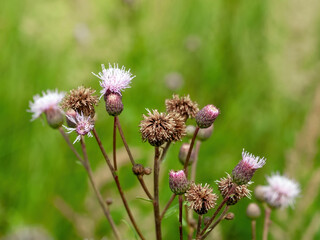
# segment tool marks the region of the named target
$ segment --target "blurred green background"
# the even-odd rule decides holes
[[[90,86],[100,92],[99,80],[90,73],[101,71],[100,63],[118,63],[129,68],[136,77],[132,82],[132,88],[125,91],[123,98],[125,109],[120,118],[125,134],[137,161],[152,167],[152,148],[141,140],[138,125],[146,108],[164,110],[164,101],[174,93],[187,94],[201,106],[211,103],[220,108],[222,114],[217,119],[213,136],[201,146],[196,182],[211,184],[217,192],[214,181],[230,173],[241,157],[242,148],[268,159],[265,167],[257,172],[251,190],[258,184],[265,184],[265,176],[278,171],[296,179],[301,183],[302,193],[294,209],[281,210],[273,213],[270,239],[320,239],[320,231],[317,224],[320,220],[319,200],[320,178],[319,158],[320,114],[320,27],[320,2],[315,0],[258,1],[254,0],[233,1],[229,0],[176,1],[114,0],[51,0],[2,0],[0,4],[0,40],[1,106],[0,235],[1,239],[49,239],[112,239],[112,235],[88,183],[87,176],[57,131],[50,129],[42,119],[30,122],[31,114],[25,111],[32,96],[47,89],[56,89],[67,91],[80,85]],[[119,158],[122,162],[119,175],[133,210],[148,239],[154,239],[152,208],[150,203],[137,199],[144,196],[131,172],[131,167],[119,140],[118,142]],[[115,200],[111,207],[112,214],[125,239],[134,239],[134,235],[125,221],[129,222],[94,139],[87,139],[89,156],[104,197],[111,197]],[[250,239],[250,222],[245,215],[245,208],[253,199],[241,200],[232,210],[236,216],[234,221],[224,221],[215,233],[215,239]],[[162,167],[161,207],[170,197],[167,175],[168,170],[181,168],[177,156],[181,143],[175,143]],[[96,127],[108,152],[112,149],[112,129],[113,119],[107,115],[101,100]],[[163,220],[163,239],[178,239],[177,213]],[[258,238],[261,237],[262,217],[258,222]],[[151,185],[152,175],[146,178]]]

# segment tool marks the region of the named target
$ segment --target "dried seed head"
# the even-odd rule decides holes
[[[249,153],[244,151],[244,148],[242,154],[242,159],[236,166],[233,170],[232,173],[233,178],[234,182],[238,184],[239,185],[247,184],[252,178],[255,172],[258,168],[262,168],[266,162],[265,158],[256,157],[253,155]]]
[[[211,126],[207,128],[203,128],[199,129],[197,136],[197,139],[201,141],[205,141],[210,138],[213,132],[214,126],[214,124],[211,125]]]
[[[138,176],[139,175],[143,175],[144,173],[144,169],[143,165],[139,164],[134,164],[134,166],[132,168],[133,173]]]
[[[172,99],[167,99],[165,102],[167,112],[173,112],[177,113],[184,118],[185,122],[188,118],[194,118],[199,110],[198,108],[198,104],[195,102],[191,101],[189,95],[179,98],[179,96],[174,94]]]
[[[95,115],[95,111],[94,107],[98,104],[98,97],[94,95],[95,91],[95,90],[81,86],[76,89],[71,90],[65,97],[62,102],[61,106],[66,110],[72,109],[77,112],[80,113],[82,112],[84,116],[91,116],[92,119]]]
[[[184,166],[186,160],[186,156],[187,157],[190,146],[190,144],[188,143],[183,143],[180,149],[179,154],[179,159],[182,165]],[[189,165],[190,165],[194,162],[195,158],[195,152],[193,151],[192,150],[189,161]]]
[[[176,114],[172,113],[167,114],[165,113],[159,113],[156,109],[151,112],[148,110],[148,116],[143,115],[144,118],[139,125],[142,136],[143,141],[147,141],[153,146],[161,146],[163,143],[181,140],[181,139],[185,134],[185,124],[182,118]]]
[[[196,121],[199,128],[207,128],[211,126],[217,117],[220,113],[220,111],[213,105],[207,105],[199,111],[196,115]]]
[[[197,185],[193,183],[190,187],[188,191],[186,193],[186,199],[190,204],[190,208],[194,210],[197,214],[201,215],[205,214],[211,209],[215,207],[217,198],[219,197],[217,195],[212,193],[212,187],[211,189],[207,183],[203,187],[201,183]]]
[[[224,199],[227,195],[228,195],[230,190],[235,186],[236,186],[232,194],[228,196],[227,205],[232,205],[236,204],[239,200],[245,197],[251,198],[251,194],[247,187],[250,183],[243,185],[237,185],[237,184],[233,182],[232,177],[228,174],[226,178],[222,178],[218,181],[215,182],[218,184],[218,188],[220,192]]]
[[[260,217],[261,213],[260,207],[255,203],[250,203],[247,208],[246,212],[247,216],[251,219],[256,219]]]
[[[176,172],[172,170],[171,170],[169,174],[169,186],[172,192],[178,195],[184,194],[188,189],[189,187],[189,183],[183,170],[178,171]]]
[[[118,116],[123,110],[122,96],[120,94],[116,93],[110,93],[105,96],[106,110],[107,111],[109,115],[114,116]]]

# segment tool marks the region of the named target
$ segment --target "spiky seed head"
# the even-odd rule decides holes
[[[226,178],[221,178],[220,180],[216,181],[219,190],[224,199],[228,195],[229,195],[228,199],[227,201],[227,205],[232,205],[236,204],[239,200],[245,197],[246,197],[250,198],[251,196],[250,190],[247,188],[250,183],[243,185],[238,185],[232,181],[234,180],[232,178],[228,173]],[[232,194],[230,196],[229,193],[229,192],[235,185],[235,188]]]
[[[91,116],[92,119],[95,115],[95,107],[98,103],[99,101],[97,96],[93,95],[96,91],[90,88],[85,88],[84,86],[80,86],[76,89],[73,89],[67,94],[63,100],[61,105],[63,109],[67,110],[72,109],[77,112],[79,113],[83,113],[84,116]]]
[[[218,197],[217,195],[212,193],[212,188],[207,184],[206,183],[203,187],[201,183],[197,185],[193,183],[190,187],[188,191],[186,193],[186,199],[190,204],[190,208],[194,210],[197,214],[201,215],[205,214],[211,209],[215,207]]]
[[[242,155],[242,159],[236,166],[233,170],[232,173],[233,178],[234,182],[238,184],[239,185],[247,184],[252,178],[255,172],[258,168],[262,168],[265,164],[267,159],[263,158],[258,157],[260,156],[255,157],[255,156],[247,152],[243,149]]]
[[[171,170],[169,174],[169,186],[172,192],[178,195],[184,194],[188,189],[189,187],[189,183],[183,170],[178,171],[176,172],[172,170]]]
[[[209,139],[211,136],[213,132],[214,126],[214,124],[211,125],[211,126],[207,128],[203,128],[199,129],[197,136],[197,139],[201,141],[205,141]]]
[[[165,102],[167,112],[173,112],[177,113],[182,117],[184,118],[184,122],[185,121],[189,118],[194,118],[199,110],[198,108],[198,104],[190,99],[189,95],[181,97],[180,97],[177,95],[173,95],[172,99],[167,99]]]
[[[184,166],[188,153],[190,146],[190,144],[188,143],[183,143],[180,149],[179,154],[179,160],[183,166]],[[189,161],[189,165],[190,165],[194,162],[195,158],[195,152],[193,151],[192,150]]]
[[[107,111],[109,115],[114,116],[118,116],[123,110],[122,96],[120,94],[116,93],[110,93],[106,95],[105,99],[106,107],[106,111]]]
[[[159,113],[158,110],[153,110],[152,112],[148,110],[148,115],[143,115],[143,119],[139,126],[143,141],[147,141],[153,146],[159,147],[166,142],[179,141],[185,134],[185,124],[182,118],[176,114],[172,113],[167,114],[165,113]]]
[[[196,115],[196,121],[199,128],[207,128],[211,126],[220,113],[220,111],[213,105],[207,105],[199,111],[198,112]]]
[[[251,219],[254,220],[260,217],[261,213],[260,207],[255,203],[250,203],[247,208],[246,211],[247,216]]]

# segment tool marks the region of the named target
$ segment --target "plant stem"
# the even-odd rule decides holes
[[[117,171],[117,167],[116,154],[116,134],[117,122],[117,118],[115,115],[114,120],[113,136],[113,158],[114,166],[113,164],[115,171]]]
[[[196,235],[196,240],[198,238],[201,230],[202,219],[202,215],[198,215],[198,221]]]
[[[265,216],[264,221],[263,236],[263,240],[267,240],[268,238],[268,234],[270,223],[271,208],[270,208],[267,206],[265,206]]]
[[[118,116],[115,116],[116,125],[117,125],[119,132],[120,135],[127,152],[133,167],[135,164],[135,162],[129,147],[123,133]],[[137,176],[138,180],[139,180],[140,184],[148,197],[151,200],[153,200],[153,198],[147,187],[143,178],[143,176]]]
[[[171,144],[171,142],[167,142],[163,150],[161,156],[160,161],[161,163],[164,159]]]
[[[184,166],[184,171],[187,178],[188,176],[188,165],[192,150],[193,150],[194,143],[199,130],[199,129],[198,125],[196,128],[193,136],[191,142],[188,152]]]
[[[64,131],[62,127],[59,127],[59,131],[65,140],[67,144],[78,159],[83,165],[83,160],[82,158],[74,147],[72,143],[70,142],[69,138]]]
[[[119,232],[118,231],[114,222],[112,218],[107,204],[106,204],[97,188],[95,182],[93,178],[92,170],[89,162],[85,145],[84,141],[83,136],[82,136],[80,141],[84,158],[83,165],[84,167],[87,172],[90,182],[94,191],[96,195],[100,205],[103,210],[104,213],[110,224],[116,239],[120,240]]]
[[[218,214],[224,205],[227,201],[230,195],[232,194],[236,187],[236,185],[233,185],[224,199],[220,204],[216,210],[213,215],[205,226],[203,230],[201,231],[201,235],[203,235],[206,231],[215,218]]]
[[[252,220],[251,223],[252,235],[251,233],[252,237],[252,240],[256,240],[256,220]]]
[[[157,240],[161,240],[162,239],[161,232],[161,221],[159,207],[159,173],[160,167],[159,160],[160,154],[159,147],[155,147],[154,166],[154,197],[153,201],[154,209],[155,225],[156,231],[156,238]]]
[[[130,220],[136,231],[142,240],[144,240],[145,239],[136,223],[136,222],[132,214],[126,199],[120,184],[119,179],[116,172],[111,164],[110,160],[107,154],[95,129],[93,129],[93,133],[101,151],[110,170],[115,181],[121,198],[126,210]]]
[[[191,176],[190,178],[192,182],[195,182],[196,172],[197,164],[198,160],[198,156],[201,144],[201,141],[198,140],[196,143],[195,150],[195,158],[193,163],[192,164]]]
[[[223,221],[224,217],[229,209],[229,206],[226,206],[224,210],[217,220],[216,221],[211,227],[201,238],[201,240],[206,238],[210,233],[221,221],[222,219]]]
[[[180,240],[183,240],[183,236],[182,221],[182,213],[183,203],[183,199],[181,195],[179,195],[179,226]]]
[[[174,194],[172,194],[164,209],[161,214],[160,219],[162,220],[163,219],[166,212],[173,201],[175,199],[176,195]]]

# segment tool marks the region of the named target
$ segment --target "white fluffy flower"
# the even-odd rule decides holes
[[[290,205],[292,208],[295,201],[295,198],[299,195],[300,191],[300,187],[298,183],[297,182],[279,174],[280,173],[276,173],[269,177],[267,177],[268,186],[263,186],[263,191],[265,200],[270,206],[278,208],[284,208]]]
[[[261,168],[265,165],[266,161],[266,159],[264,157],[260,158],[259,156],[255,157],[254,155],[247,152],[243,149],[242,156],[242,161],[247,164],[253,169],[256,169]]]
[[[42,96],[38,95],[38,94],[33,97],[34,102],[30,101],[29,104],[30,109],[26,111],[33,113],[31,121],[35,120],[37,118],[43,113],[44,113],[48,110],[52,109],[53,110],[59,109],[59,104],[64,97],[65,93],[64,92],[60,92],[59,93],[57,89],[53,91],[51,90],[47,90],[47,92],[42,92]]]
[[[103,81],[100,81],[100,85],[103,89],[99,92],[101,93],[100,99],[105,93],[110,92],[117,93],[121,95],[121,91],[122,91],[126,88],[130,88],[130,86],[131,80],[136,76],[134,76],[130,73],[130,69],[126,71],[124,66],[120,69],[116,63],[113,67],[110,63],[108,69],[105,68],[104,64],[102,64],[102,71],[98,75],[92,72],[91,73]]]
[[[80,141],[81,137],[81,136],[88,135],[88,137],[93,137],[91,133],[94,127],[94,123],[90,116],[84,116],[83,113],[76,113],[76,115],[75,117],[67,115],[66,115],[69,120],[76,125],[75,128],[71,128],[69,127],[63,126],[68,132],[66,133],[70,133],[74,131],[78,134],[78,135],[74,142],[73,143]]]

